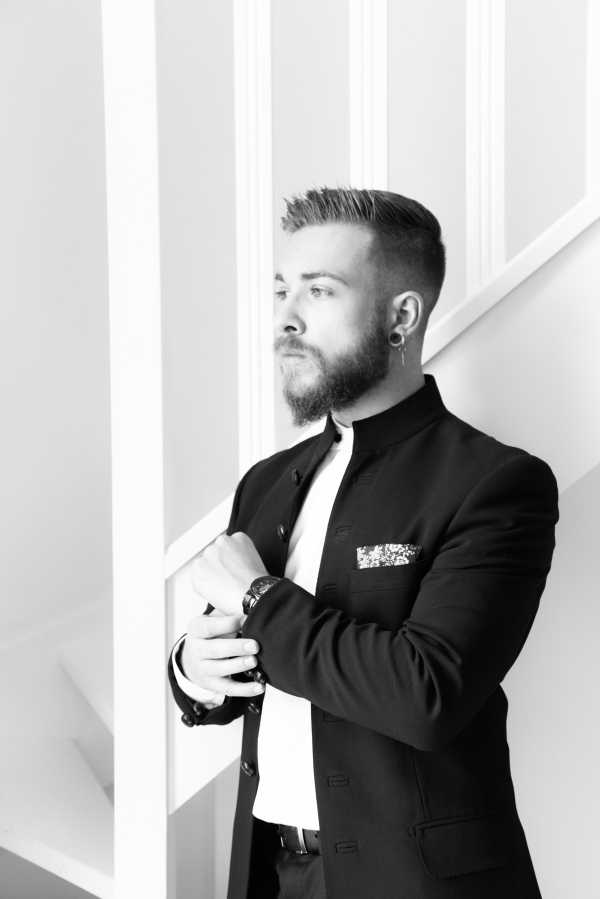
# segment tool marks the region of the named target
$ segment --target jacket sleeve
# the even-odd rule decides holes
[[[554,529],[558,518],[558,489],[552,470],[543,460],[524,452],[486,474],[469,492],[449,523],[422,583],[410,613],[398,630],[388,630],[374,622],[359,622],[339,609],[316,604],[314,596],[285,577],[271,587],[249,613],[242,627],[243,636],[256,638],[261,648],[257,657],[267,682],[286,692],[305,698],[328,712],[423,750],[437,750],[449,742],[468,724],[513,665],[530,630],[549,571],[555,543]]]
[[[178,683],[173,666],[172,652],[170,652],[167,665],[167,674],[174,700],[183,713],[181,720],[189,726],[204,724],[227,724],[243,714],[250,697],[242,697],[226,695],[223,703],[215,708],[209,708],[200,701],[187,694]],[[247,471],[239,482],[234,495],[229,522],[226,533],[230,536],[236,529],[236,524],[239,511],[242,490],[248,476],[255,466],[253,466]],[[213,607],[208,605],[203,614],[209,614]],[[182,643],[176,652],[181,653]],[[233,679],[238,679],[235,675],[231,675]],[[179,657],[177,660],[181,666]]]

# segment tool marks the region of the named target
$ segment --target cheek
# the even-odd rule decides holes
[[[318,337],[315,329],[315,338],[319,340],[320,346],[329,354],[335,355],[336,353],[343,352],[358,340],[364,328],[364,321],[349,310],[342,310],[338,307],[332,307],[323,311],[318,323]]]

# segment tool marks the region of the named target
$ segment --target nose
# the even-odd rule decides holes
[[[276,303],[274,311],[274,331],[276,339],[292,334],[302,334],[305,330],[305,323],[299,312],[297,301],[291,293],[283,300],[276,298]]]

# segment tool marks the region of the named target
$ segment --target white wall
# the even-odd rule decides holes
[[[522,447],[548,461],[556,474],[560,493],[556,546],[552,567],[531,634],[503,684],[509,700],[508,737],[517,802],[544,899],[600,898],[595,862],[598,833],[594,801],[600,797],[600,773],[595,760],[600,754],[596,691],[600,678],[597,543],[600,482],[600,376],[596,355],[600,332],[600,226],[597,222],[444,350],[425,369],[434,373],[446,405],[456,414],[503,441]]]
[[[600,798],[600,774],[597,761],[600,754],[597,689],[600,682],[600,658],[597,647],[600,630],[599,585],[597,558],[598,508],[600,503],[600,464],[561,494],[557,544],[552,569],[535,624],[517,664],[504,683],[510,702],[508,723],[512,765],[518,803],[544,898],[553,899],[572,897],[600,898],[595,862],[598,844],[597,802]]]
[[[597,263],[600,246],[600,223],[596,222],[484,316],[478,320],[425,367],[436,375],[445,403],[457,414],[506,443],[519,445],[547,460],[555,472],[560,490],[565,489],[600,460],[600,417],[592,412],[600,405],[600,384],[597,361],[597,348],[600,331],[600,274]]]
[[[586,78],[586,32],[588,0],[538,0],[506,0],[506,172],[507,258],[512,258],[585,194]]]
[[[170,544],[227,496],[238,476],[237,334],[233,85],[233,17],[231,3],[198,3],[191,0],[161,0],[157,5],[157,34],[161,232],[161,277],[163,290],[166,544]]]
[[[0,107],[2,111],[2,164],[0,168],[0,223],[2,319],[0,330],[0,402],[2,421],[0,480],[3,563],[0,575],[0,647],[20,632],[92,600],[111,583],[108,339],[102,95],[99,4],[67,0],[59,4],[7,2],[0,5]]]
[[[90,899],[91,894],[76,887],[61,878],[55,876],[40,868],[5,850],[0,849],[0,896],[4,899]]]

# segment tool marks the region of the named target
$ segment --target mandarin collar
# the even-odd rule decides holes
[[[351,423],[353,430],[353,453],[377,450],[404,440],[447,412],[433,374],[424,374],[425,383],[415,392],[387,409],[368,417],[356,420]],[[330,410],[327,414],[325,426],[318,440],[316,449],[321,451],[329,447],[334,440],[337,433],[337,428]]]

